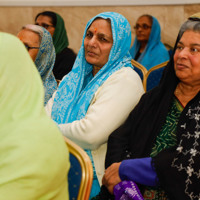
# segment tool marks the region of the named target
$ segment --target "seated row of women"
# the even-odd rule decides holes
[[[54,93],[53,98],[48,101],[46,108],[48,113],[56,123],[53,125],[58,127],[63,134],[81,146],[89,155],[92,161],[94,168],[94,177],[91,197],[95,196],[99,193],[100,189],[101,180],[104,173],[104,164],[106,149],[106,144],[109,134],[112,132],[124,122],[130,112],[138,102],[141,96],[144,92],[140,78],[133,69],[129,52],[131,41],[131,29],[129,24],[125,17],[117,13],[106,12],[98,15],[91,19],[88,23],[85,30],[81,47],[72,70],[62,80],[58,88]],[[19,64],[25,66],[25,62],[32,63],[29,65],[36,69],[31,61],[26,59],[25,46],[31,53],[30,49],[36,51],[32,58],[38,68],[37,64],[37,60],[46,56],[50,60],[55,60],[55,51],[51,44],[51,49],[47,50],[43,48],[47,44],[47,40],[52,44],[50,33],[40,26],[34,25],[27,25],[19,32],[18,37],[23,41],[24,46],[15,45],[13,49],[12,56],[17,56],[21,52],[25,60],[17,59]],[[20,96],[24,95],[20,103],[15,99],[19,105],[24,106],[23,112],[26,117],[24,124],[28,119],[28,114],[29,94],[34,98],[42,97],[43,93],[39,96],[39,93],[35,94],[30,88],[23,93],[17,90],[17,84],[16,87],[12,86],[14,95],[20,94]],[[30,45],[24,38],[26,33],[29,38],[31,30],[35,30],[31,32],[37,32],[35,39]],[[67,167],[64,174],[62,168],[56,175],[63,180],[66,175]],[[44,148],[41,153],[50,154],[51,158],[57,162],[58,157],[54,158],[48,149]],[[33,106],[33,120],[34,122],[34,117],[38,117],[38,121],[42,121],[37,113],[37,109]],[[47,140],[55,153],[56,145],[50,140],[51,136]],[[36,101],[29,101],[42,110],[42,98],[39,106]],[[40,129],[39,124],[35,123],[34,129],[27,121],[27,126],[34,131],[36,127]],[[24,75],[27,79],[24,83],[30,79],[31,84],[34,79],[29,77],[25,71]],[[8,62],[10,71],[14,67],[19,70],[17,66],[14,66]],[[34,135],[44,143],[43,138],[37,135]],[[20,46],[18,54],[14,54],[18,46]],[[57,133],[60,139],[62,134],[55,131],[55,136]],[[16,74],[16,79],[24,74]],[[48,131],[41,127],[44,132],[48,135]],[[52,128],[44,123],[47,129]],[[15,118],[21,118],[20,113]],[[23,153],[29,154],[29,149]],[[23,134],[26,134],[26,130],[22,130]],[[53,66],[48,62],[49,68]],[[9,36],[6,36],[9,44]],[[63,160],[67,160],[63,154]],[[34,87],[38,87],[36,82]],[[29,194],[27,190],[27,199]],[[52,74],[52,70],[48,75]],[[15,103],[12,102],[14,108]],[[17,139],[16,144],[19,144]],[[55,165],[51,164],[52,168]],[[12,45],[5,45],[9,47]]]
[[[115,185],[115,198],[130,194],[122,186],[124,180],[128,180],[132,189],[139,185],[138,194],[147,199],[149,193],[154,194],[155,199],[180,199],[196,199],[200,197],[200,192],[198,188],[198,164],[199,160],[198,129],[199,88],[200,58],[199,50],[200,42],[200,16],[196,15],[188,20],[182,27],[178,36],[177,43],[174,48],[175,53],[167,66],[159,86],[149,92],[144,94],[142,83],[138,75],[133,69],[131,62],[132,57],[129,52],[131,41],[131,28],[126,18],[120,14],[112,12],[105,12],[97,15],[88,22],[85,29],[81,46],[72,69],[62,80],[52,97],[46,105],[46,112],[54,121],[61,133],[79,145],[88,153],[93,165],[94,178],[90,198],[99,199],[112,199],[113,189]],[[104,175],[104,163],[107,149],[106,168],[115,162],[120,162],[109,167]],[[27,101],[20,101],[20,105],[26,105]],[[103,185],[100,192],[103,174]],[[25,111],[29,108],[24,106]],[[31,97],[35,96],[31,92]],[[22,115],[17,114],[17,118]],[[132,159],[122,161],[128,158]],[[107,147],[108,137],[109,142]]]
[[[45,106],[47,102],[51,97],[53,93],[57,88],[56,80],[60,81],[63,77],[65,75],[70,72],[74,62],[76,56],[71,49],[67,47],[69,43],[65,27],[64,21],[60,15],[54,12],[50,11],[46,11],[38,14],[35,19],[35,24],[40,26],[30,25],[25,25],[22,29],[18,34],[18,36],[26,46],[28,51],[30,55],[34,61],[41,76],[45,90]],[[137,21],[135,28],[136,32],[136,37],[133,45],[130,50],[132,58],[136,60],[143,65],[148,69],[169,59],[169,55],[166,49],[160,40],[161,40],[161,31],[159,23],[156,18],[149,15],[142,15]],[[52,40],[50,37],[51,34]]]

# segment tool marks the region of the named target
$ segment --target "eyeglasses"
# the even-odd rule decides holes
[[[134,29],[138,30],[140,28],[146,30],[152,27],[146,24],[141,24],[143,25],[136,24],[136,26],[134,26]]]
[[[48,29],[49,27],[53,27],[55,26],[44,23],[41,23],[41,25],[37,23],[35,24],[43,27],[43,28]]]
[[[24,44],[27,50],[29,51],[31,49],[39,49],[41,47],[31,47],[26,44]]]

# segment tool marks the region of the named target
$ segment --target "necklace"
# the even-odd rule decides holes
[[[181,94],[181,90],[180,89],[178,84],[174,92],[175,96],[179,96]]]

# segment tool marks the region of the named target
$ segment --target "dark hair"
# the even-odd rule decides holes
[[[147,17],[152,25],[153,23],[153,17],[152,16],[148,14],[143,14],[145,15],[141,15],[138,19],[142,17]]]
[[[37,19],[40,15],[44,16],[47,16],[51,18],[53,26],[56,27],[57,20],[56,13],[55,13],[51,11],[43,11],[45,12],[38,13],[36,17],[35,18],[35,23]]]
[[[87,29],[88,30],[94,21],[99,19],[103,19],[110,23],[111,27],[111,32],[112,30],[111,20],[109,18],[105,19],[100,17],[96,17]]]
[[[93,20],[92,24],[95,20],[99,19],[103,19],[110,23],[111,25],[111,20],[109,18],[105,19],[101,17],[97,17]]]

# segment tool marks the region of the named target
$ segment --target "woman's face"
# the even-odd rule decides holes
[[[176,75],[182,82],[193,85],[198,84],[200,84],[200,33],[195,32],[191,31],[186,31],[178,43],[174,56],[174,67]]]
[[[31,31],[27,29],[23,29],[17,34],[19,35],[17,35],[19,39],[23,42],[27,49],[33,61],[35,61],[36,58],[39,51],[40,43],[40,39],[38,34]]]
[[[88,29],[84,40],[85,57],[86,61],[96,67],[101,68],[107,63],[109,57],[110,51],[112,47],[113,43],[112,33],[111,26],[110,22],[104,19],[96,19],[91,25]]]
[[[136,32],[136,35],[139,42],[143,42],[147,43],[151,32],[151,28],[152,24],[150,19],[148,17],[144,16],[143,16],[138,19],[136,24],[134,28],[135,28]]]
[[[50,32],[50,33],[52,37],[55,31],[55,27],[53,26],[51,17],[47,16],[39,15],[35,22],[35,25],[38,25],[43,27]]]

